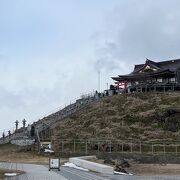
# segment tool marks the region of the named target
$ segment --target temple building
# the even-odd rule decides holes
[[[126,92],[141,91],[147,91],[156,90],[160,91],[173,90],[180,90],[180,59],[179,59],[157,62],[147,59],[146,58],[146,63],[142,64],[135,65],[133,72],[129,74],[123,75],[119,75],[116,77],[112,77],[113,80],[115,80],[115,84],[117,84],[117,89],[118,89],[123,85]]]

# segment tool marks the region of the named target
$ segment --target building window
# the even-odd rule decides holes
[[[163,82],[162,78],[158,78],[157,81],[158,82],[162,83]]]
[[[174,76],[174,78],[170,78],[169,81],[170,82],[175,82],[176,81],[175,78]]]
[[[168,83],[168,81],[169,83],[168,78],[164,79],[163,78],[163,83]]]
[[[152,81],[153,80],[149,79],[145,82],[150,83],[152,83]]]

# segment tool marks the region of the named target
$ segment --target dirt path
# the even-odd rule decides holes
[[[141,175],[176,175],[180,176],[180,164],[131,164],[131,167],[127,169],[129,173],[130,172],[133,172],[134,174]]]

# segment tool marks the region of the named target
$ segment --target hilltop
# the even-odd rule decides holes
[[[152,92],[145,93],[141,93],[122,95],[118,95],[109,97],[105,97],[98,102],[94,102],[75,113],[67,117],[53,125],[52,130],[52,139],[55,145],[61,139],[105,139],[114,140],[153,141],[158,140],[175,141],[179,140],[180,136],[179,134],[180,124],[180,92],[168,92],[164,93]]]

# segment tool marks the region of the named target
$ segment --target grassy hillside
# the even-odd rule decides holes
[[[19,146],[11,144],[1,144],[0,147],[0,162],[11,162],[25,163],[42,164],[48,164],[48,158],[38,154],[37,153],[35,145],[27,146]]]
[[[87,107],[57,123],[53,129],[53,140],[58,141],[61,139],[100,139],[123,140],[136,140],[147,141],[151,140],[164,139],[168,141],[179,140],[180,138],[179,130],[180,128],[180,92],[169,92],[165,93],[143,93],[123,95],[118,95],[111,97],[106,97],[99,102],[93,103]]]

